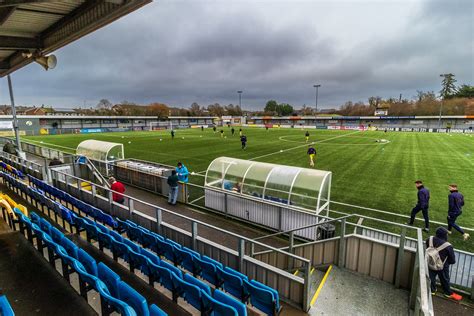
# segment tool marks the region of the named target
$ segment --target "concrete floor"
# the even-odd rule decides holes
[[[323,287],[315,303],[309,312],[309,315],[409,315],[408,300],[409,293],[405,290],[395,289],[392,285],[382,281],[377,280],[333,266]]]
[[[56,270],[52,269],[48,263],[40,254],[19,232],[12,232],[0,217],[0,291],[6,295],[16,315],[44,315],[48,316],[57,315],[76,315],[80,316],[97,315],[94,310],[63,278]],[[71,277],[71,283],[75,282]]]

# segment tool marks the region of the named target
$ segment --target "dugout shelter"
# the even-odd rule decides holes
[[[226,157],[219,157],[212,161],[207,170],[205,178],[205,205],[210,208],[251,222],[278,230],[287,230],[308,225],[318,218],[313,215],[327,215],[329,210],[332,172],[328,171],[295,167]],[[312,239],[316,239],[314,231],[306,230],[300,235]]]

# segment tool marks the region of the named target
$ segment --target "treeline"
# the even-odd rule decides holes
[[[369,98],[368,103],[358,102],[354,103],[350,101],[346,102],[337,112],[337,114],[348,116],[370,116],[374,115],[376,109],[387,109],[390,116],[410,116],[417,115],[421,116],[432,115],[439,115],[441,110],[442,115],[474,115],[474,95],[467,97],[451,96],[445,99],[438,99],[433,91],[426,92],[418,91],[417,96],[415,100],[399,99],[390,98],[385,100],[379,97],[373,97]]]

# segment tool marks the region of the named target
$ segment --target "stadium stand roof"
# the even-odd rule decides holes
[[[40,56],[48,54],[126,15],[151,2],[153,0],[129,0],[79,1],[15,0],[0,0],[0,78],[31,63],[34,59],[23,56],[27,52]]]

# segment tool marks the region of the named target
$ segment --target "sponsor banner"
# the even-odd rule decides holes
[[[191,125],[191,128],[201,128],[202,127],[207,128],[210,126],[206,124],[202,124],[204,125]]]
[[[14,131],[0,131],[0,136],[14,136]],[[26,132],[24,131],[19,131],[19,135],[22,136],[26,136]]]
[[[0,121],[0,129],[13,129],[13,121]]]
[[[82,133],[86,134],[87,133],[100,133],[104,131],[100,128],[88,128],[86,129],[80,129],[79,132]]]
[[[385,128],[381,127],[375,128],[372,127],[370,130],[382,131],[401,132],[419,132],[440,133],[458,133],[473,134],[474,132],[473,130],[467,129],[454,129],[440,128],[442,129],[434,128]]]
[[[422,120],[411,120],[410,123],[412,125],[423,125],[424,121]]]
[[[353,125],[355,126],[327,126],[327,129],[332,130],[359,130],[361,131],[366,130],[368,129],[364,126],[357,126]]]

